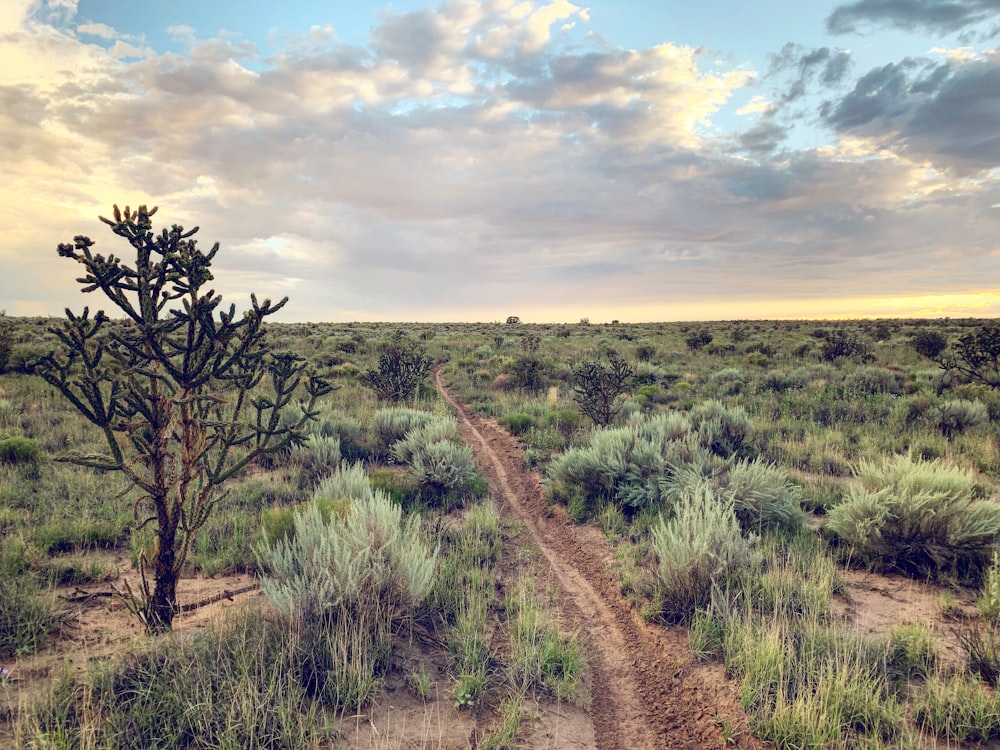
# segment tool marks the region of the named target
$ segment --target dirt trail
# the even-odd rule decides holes
[[[732,689],[716,668],[701,666],[692,660],[684,631],[645,624],[622,594],[611,570],[612,556],[606,547],[588,540],[587,528],[574,525],[560,507],[553,512],[547,507],[540,479],[526,468],[523,452],[515,439],[495,422],[473,413],[444,387],[439,370],[434,374],[435,384],[456,413],[464,440],[473,447],[479,464],[498,498],[524,523],[527,534],[550,568],[570,615],[589,647],[594,675],[591,713],[598,747],[604,750],[634,750],[638,748],[696,749],[730,747],[755,748],[762,747],[748,732],[745,716],[733,696]],[[723,736],[722,724],[731,728],[730,736]]]

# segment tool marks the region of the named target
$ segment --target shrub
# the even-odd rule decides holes
[[[13,342],[13,328],[6,316],[6,311],[0,311],[0,374],[6,372],[7,366],[12,352]]]
[[[378,410],[374,415],[372,428],[374,441],[374,450],[380,457],[387,457],[393,445],[414,429],[422,427],[436,418],[434,414],[424,411],[400,407]]]
[[[896,374],[886,369],[868,366],[859,368],[846,377],[844,383],[845,389],[864,394],[886,394],[899,395],[902,391]]]
[[[498,420],[499,424],[507,429],[512,435],[519,436],[524,434],[537,427],[538,423],[535,417],[528,414],[520,413],[514,413],[505,415]]]
[[[737,461],[724,474],[724,491],[732,500],[736,515],[744,528],[760,526],[779,526],[790,529],[798,528],[803,522],[801,489],[787,478],[784,472],[774,465],[756,459],[751,461]]]
[[[436,554],[429,551],[420,534],[420,519],[414,515],[403,520],[401,508],[379,492],[373,492],[369,500],[353,501],[343,516],[335,515],[325,522],[319,505],[310,502],[294,519],[294,534],[290,538],[266,541],[257,549],[262,569],[261,587],[270,602],[291,621],[328,622],[352,612],[357,616],[374,620],[411,611],[428,593],[432,583]]]
[[[38,442],[32,439],[21,436],[14,436],[0,440],[0,463],[13,464],[35,464],[41,459],[41,448]]]
[[[923,330],[911,337],[910,344],[915,351],[921,355],[930,359],[935,360],[947,348],[948,342],[946,337],[937,331]]]
[[[459,433],[457,423],[454,417],[436,417],[427,423],[408,432],[405,437],[392,445],[390,451],[392,458],[399,463],[411,464],[415,455],[431,444],[443,441],[455,441],[459,439]]]
[[[936,575],[949,572],[974,580],[979,578],[1000,536],[1000,505],[992,501],[974,499],[977,488],[974,475],[957,468],[946,466],[937,461],[917,463],[910,457],[899,456],[879,463],[861,462],[855,472],[861,485],[852,489],[845,501],[829,512],[826,528],[855,550],[864,559],[911,573]]]
[[[699,330],[691,334],[685,338],[685,342],[691,352],[697,352],[709,344],[713,341],[713,335],[707,331],[703,330]]]
[[[388,340],[379,346],[378,369],[369,369],[364,377],[365,383],[374,390],[379,399],[396,403],[412,399],[421,384],[426,378],[432,366],[432,361],[425,353],[422,346],[408,337],[402,330],[397,330]]]
[[[752,564],[751,542],[744,538],[731,502],[718,496],[708,484],[703,483],[692,488],[678,503],[673,517],[666,521],[661,518],[651,529],[651,547],[657,558],[658,594],[664,618],[670,621],[689,621],[698,607],[704,607],[710,600],[713,587],[723,585],[731,576]]]
[[[574,367],[571,376],[574,392],[574,399],[580,407],[581,413],[592,419],[595,424],[602,426],[608,426],[621,410],[622,404],[619,398],[626,392],[626,383],[634,374],[632,369],[624,359],[612,352],[607,355],[607,365],[599,360],[578,362]]]
[[[458,445],[449,441],[441,441],[422,446],[413,454],[409,470],[419,481],[423,489],[430,490],[436,499],[442,500],[467,492],[477,474],[470,446]]]
[[[821,350],[822,358],[826,361],[831,362],[837,359],[855,356],[863,357],[868,354],[868,346],[854,335],[846,331],[836,330],[828,334],[823,342]]]
[[[589,516],[603,502],[610,501],[630,512],[659,502],[665,490],[667,465],[664,456],[671,451],[671,444],[686,437],[689,421],[679,414],[660,414],[645,420],[640,419],[627,427],[595,430],[586,446],[571,449],[550,463],[548,470],[551,496],[568,504],[572,502],[577,506],[577,514],[581,519]]]
[[[948,399],[935,404],[929,411],[929,416],[932,422],[936,424],[943,436],[949,439],[989,420],[987,407],[979,401],[973,401],[962,399]]]
[[[717,456],[728,458],[741,449],[752,426],[750,418],[742,407],[727,407],[716,399],[700,403],[691,410],[689,416],[692,431],[697,437],[698,442]]]

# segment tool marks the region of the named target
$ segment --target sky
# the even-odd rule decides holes
[[[471,0],[376,2],[213,0],[138,3],[115,0],[3,0],[0,4],[0,307],[10,315],[60,315],[66,307],[114,310],[98,293],[80,294],[79,267],[56,255],[56,246],[82,233],[97,241],[96,251],[127,258],[130,248],[99,221],[114,205],[158,205],[157,226],[200,226],[199,245],[219,244],[214,287],[226,300],[245,308],[250,296],[291,299],[276,319],[287,321],[501,321],[514,314],[526,322],[718,320],[771,318],[1000,317],[1000,0],[759,0],[592,0]]]

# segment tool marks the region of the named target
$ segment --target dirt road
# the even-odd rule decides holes
[[[611,571],[612,553],[583,528],[571,522],[562,508],[548,509],[539,477],[525,467],[523,451],[514,438],[496,423],[472,412],[444,386],[439,370],[435,372],[435,384],[456,413],[464,440],[471,446],[497,500],[524,523],[528,540],[538,549],[551,570],[565,608],[587,643],[594,673],[591,713],[597,744],[601,750],[635,750],[641,748],[697,749],[730,747],[757,748],[761,745],[749,734],[745,718],[718,667],[700,665],[691,658],[684,630],[645,624],[624,597]]]

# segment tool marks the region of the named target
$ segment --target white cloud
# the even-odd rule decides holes
[[[762,297],[842,297],[844,287],[878,298],[932,291],[943,283],[969,290],[1000,267],[995,238],[1000,235],[1000,184],[984,177],[958,179],[893,145],[883,134],[846,132],[826,148],[784,153],[780,161],[734,157],[706,133],[734,92],[751,84],[753,70],[706,64],[695,48],[668,43],[632,51],[601,41],[565,43],[563,27],[588,21],[586,11],[564,0],[549,3],[456,0],[434,9],[384,17],[365,48],[339,42],[330,27],[317,27],[266,59],[253,44],[230,34],[197,41],[189,26],[170,31],[190,44],[186,53],[153,54],[140,45],[104,47],[23,17],[0,48],[0,225],[6,226],[1,255],[0,299],[22,299],[19,309],[54,312],[73,301],[72,269],[60,267],[53,247],[80,232],[115,247],[96,217],[116,202],[160,204],[162,222],[203,226],[203,242],[222,241],[218,276],[228,300],[255,290],[262,296],[293,295],[289,316],[317,320],[352,311],[372,319],[445,317],[559,304],[571,320],[601,310],[667,310],[663,300],[708,308],[707,297],[732,305]],[[760,94],[738,110],[740,115],[768,113],[771,100]],[[25,288],[37,289],[38,302],[23,300]]]

